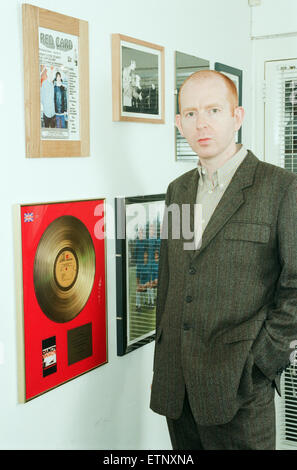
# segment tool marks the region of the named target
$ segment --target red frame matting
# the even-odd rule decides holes
[[[89,200],[81,201],[21,206],[22,257],[23,279],[23,295],[25,374],[25,401],[30,399],[107,362],[106,306],[105,251],[105,239],[99,239],[95,228],[105,226],[105,205],[104,200]],[[85,224],[92,238],[95,251],[96,267],[93,288],[86,304],[81,312],[73,319],[64,323],[59,323],[51,320],[42,311],[37,300],[34,289],[33,274],[35,253],[41,237],[49,224],[59,217],[69,215],[76,217]],[[68,351],[67,338],[68,330],[92,323],[92,355],[68,366]],[[55,336],[56,342],[56,353],[57,371],[45,377],[43,376],[42,355],[42,341]],[[24,222],[25,214],[32,214],[33,220]]]

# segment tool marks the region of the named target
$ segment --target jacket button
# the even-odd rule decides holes
[[[196,269],[195,268],[191,266],[189,269],[189,274],[193,275],[196,274]]]
[[[187,296],[186,298],[186,302],[189,303],[191,303],[193,299],[192,296]]]
[[[184,323],[183,325],[183,329],[186,331],[190,329],[190,325],[188,323]]]

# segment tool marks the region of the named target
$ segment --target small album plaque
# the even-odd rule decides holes
[[[75,363],[92,355],[92,323],[88,323],[88,324],[69,330],[67,334],[68,346],[68,365],[71,365]]]

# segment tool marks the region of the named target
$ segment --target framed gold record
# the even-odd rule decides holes
[[[21,287],[18,300],[19,312],[18,324],[19,364],[19,401],[25,402],[107,362],[106,292],[105,255],[105,199],[77,201],[16,206],[16,210],[21,240],[16,244],[17,254],[23,260],[17,275]]]

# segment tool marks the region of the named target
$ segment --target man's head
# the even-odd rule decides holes
[[[145,249],[143,254],[144,258],[144,264],[147,264],[148,260],[148,251],[146,250]]]
[[[209,158],[234,154],[235,144],[235,135],[241,126],[244,116],[244,112],[243,108],[238,106],[238,96],[236,87],[232,81],[227,77],[219,72],[211,70],[205,70],[196,72],[186,79],[181,88],[179,94],[179,100],[180,114],[176,116],[176,124],[182,136],[186,138],[193,150],[197,153],[200,158]]]
[[[138,227],[138,236],[141,241],[144,237],[144,234],[143,227],[139,226],[141,227]]]
[[[57,82],[61,82],[62,80],[61,73],[60,72],[56,72],[55,79]]]

